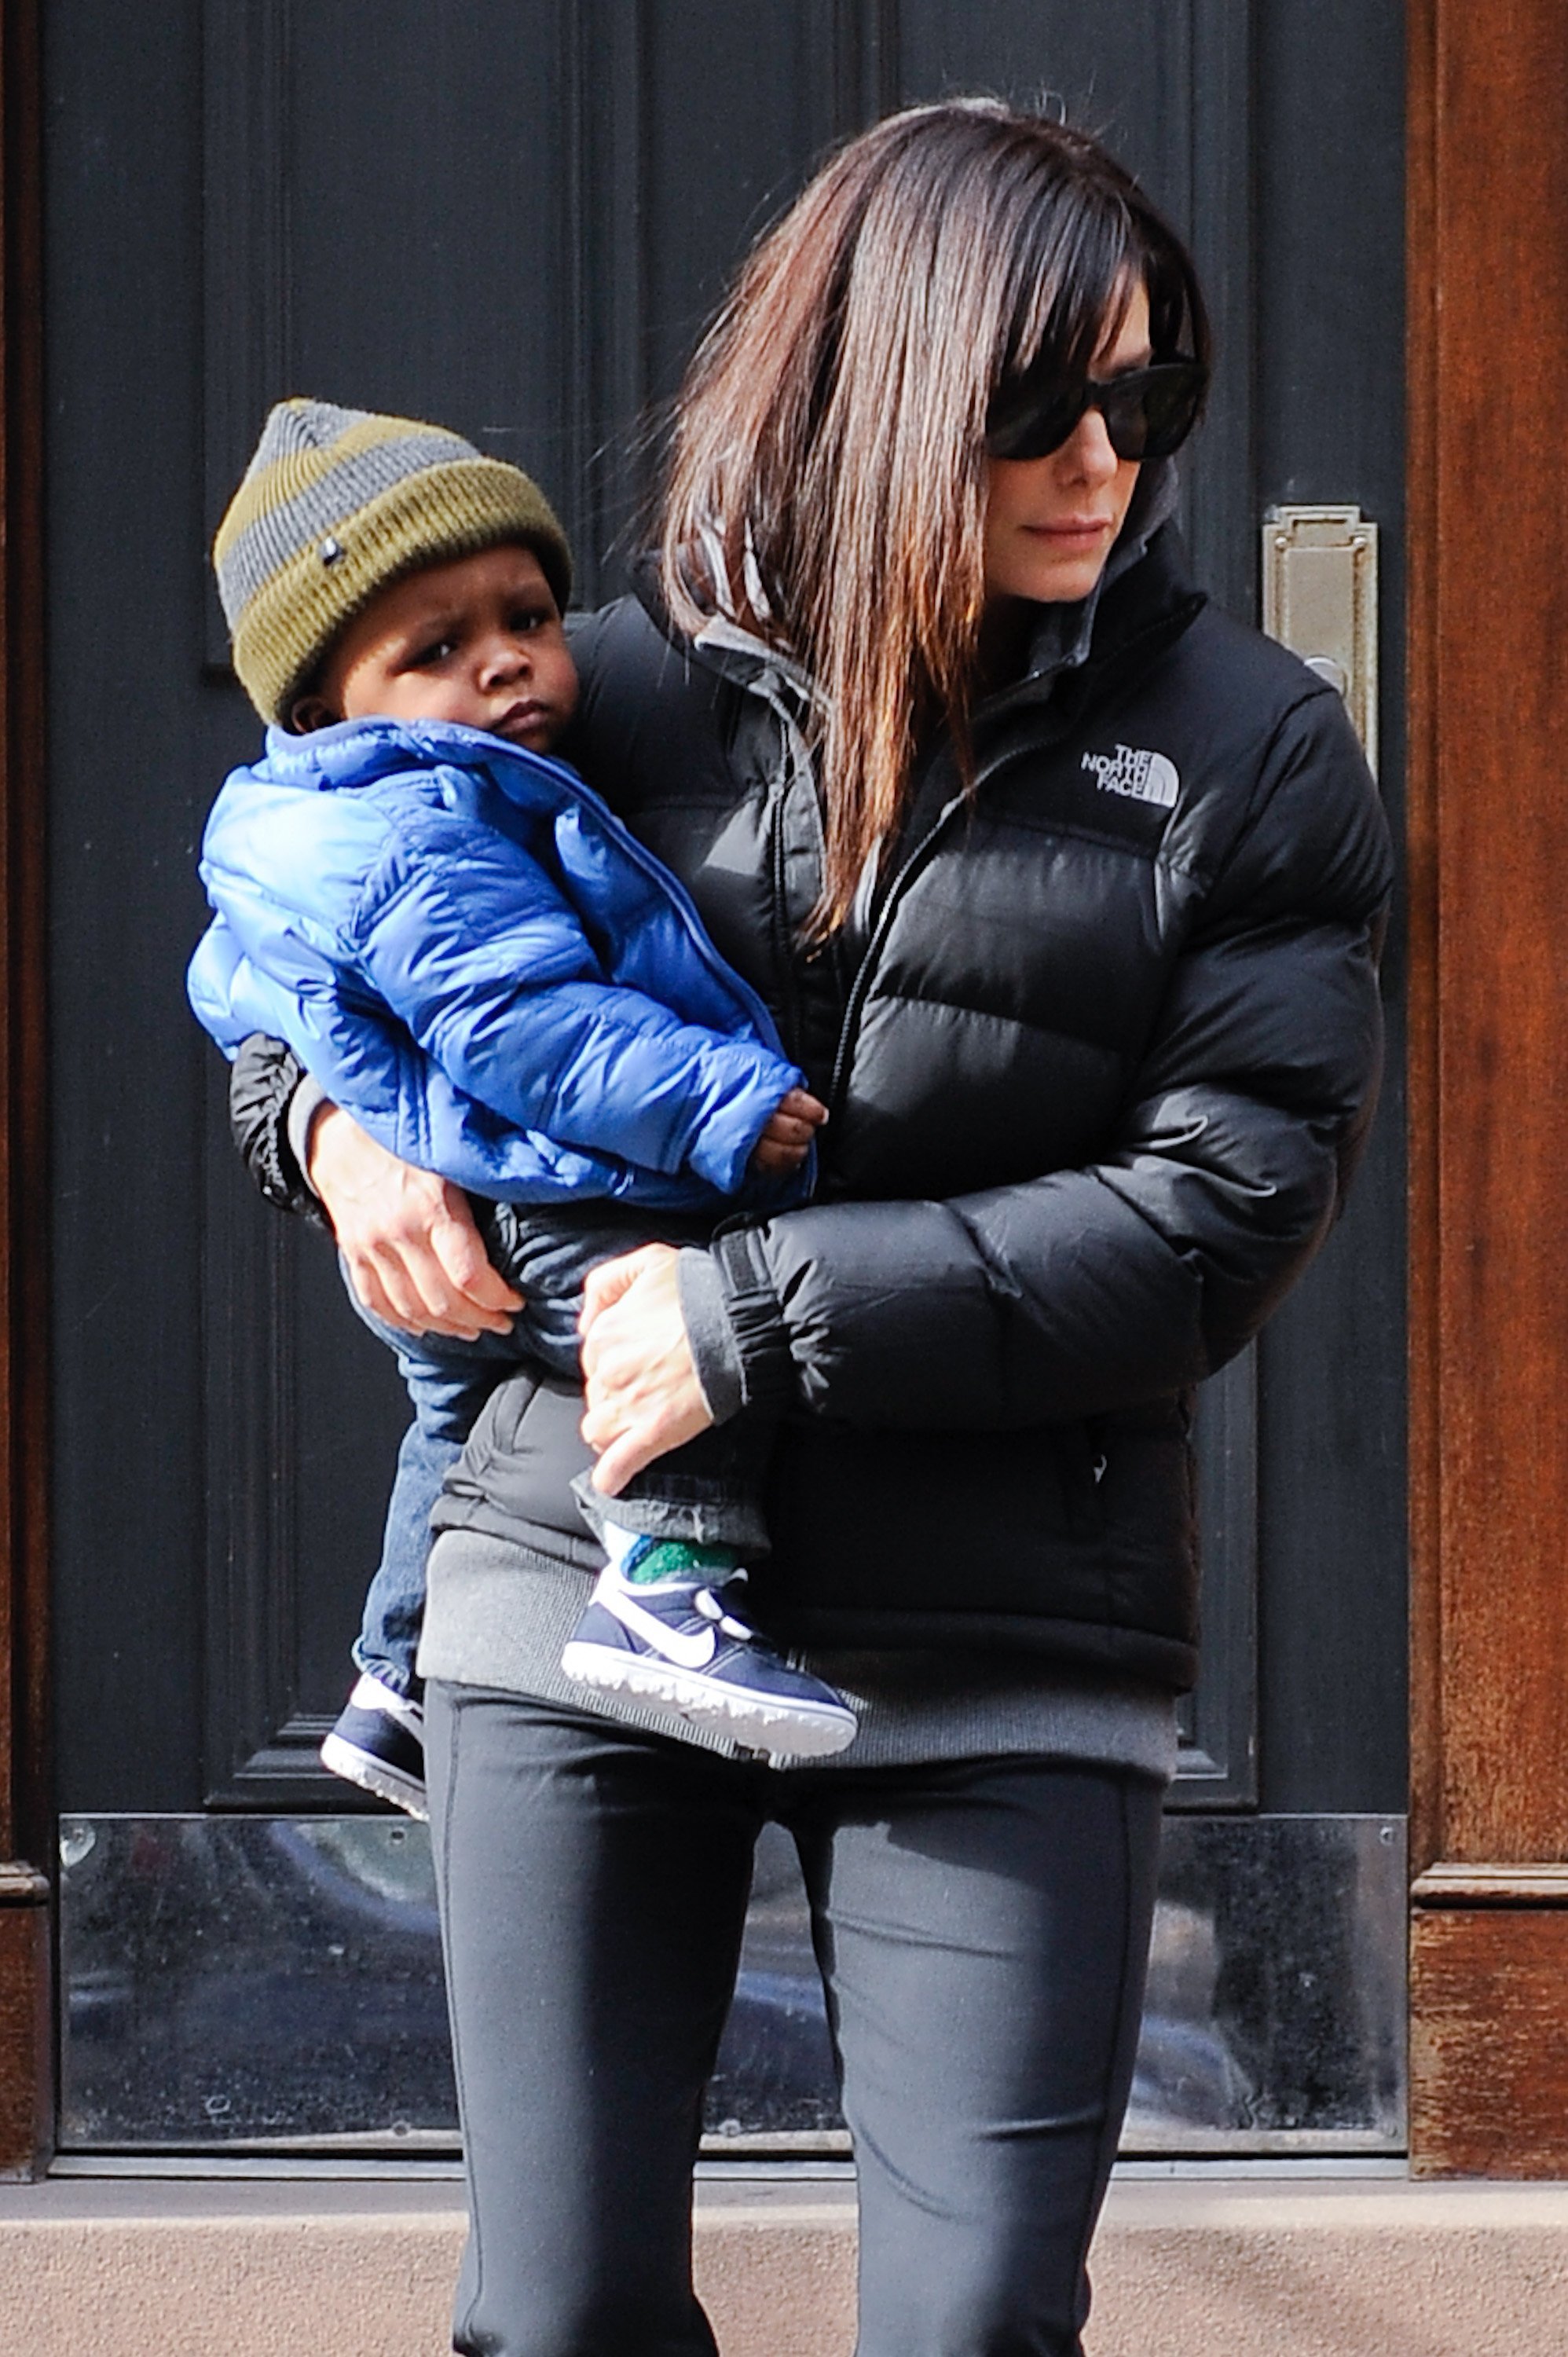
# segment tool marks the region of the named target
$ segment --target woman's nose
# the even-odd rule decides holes
[[[1075,429],[1057,455],[1075,478],[1096,484],[1114,478],[1120,462],[1110,440],[1105,417],[1096,406],[1087,406]]]

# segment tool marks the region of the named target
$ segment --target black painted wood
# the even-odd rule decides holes
[[[200,51],[188,11],[150,18],[69,0],[44,12],[46,414],[51,1068],[54,1652],[59,1788],[103,1794],[108,1805],[188,1806],[199,1797],[203,1668],[202,1193],[206,1062],[181,1005],[180,961],[200,921],[190,859],[217,758],[196,683],[201,622],[199,206]]]
[[[1382,1104],[1346,1222],[1262,1340],[1260,1444],[1262,1785],[1266,1809],[1402,1809],[1406,1805],[1405,950],[1402,889],[1382,969],[1390,1041]],[[1257,10],[1254,206],[1261,266],[1256,274],[1257,491],[1260,510],[1274,501],[1353,500],[1380,522],[1380,787],[1402,858],[1405,754],[1403,336],[1404,10],[1359,0],[1312,0],[1312,5]]]
[[[62,1794],[76,1810],[344,1803],[310,1760],[338,1700],[402,1415],[395,1372],[344,1307],[322,1242],[276,1222],[244,1189],[222,1130],[217,1063],[181,1006],[180,969],[202,920],[190,865],[202,815],[224,768],[252,747],[255,721],[224,671],[204,549],[270,400],[293,390],[442,418],[541,477],[574,533],[584,603],[616,589],[645,461],[633,424],[673,387],[692,339],[748,238],[790,196],[825,145],[895,101],[984,86],[1026,99],[1050,91],[1124,152],[1193,236],[1215,303],[1222,356],[1213,418],[1191,465],[1190,532],[1202,574],[1234,611],[1254,611],[1255,522],[1267,498],[1359,498],[1399,541],[1398,100],[1396,0],[1257,11],[1243,0],[791,0],[763,11],[702,0],[472,0],[459,11],[403,0],[218,0],[122,12],[99,0],[54,0],[48,27],[55,1053],[57,1511]],[[1190,1717],[1181,1800],[1231,1808],[1264,1796],[1276,1808],[1397,1806],[1402,1553],[1399,1135],[1388,1121],[1352,1222],[1260,1354],[1219,1379],[1201,1417],[1210,1666]],[[1385,743],[1397,750],[1392,616],[1385,625]]]

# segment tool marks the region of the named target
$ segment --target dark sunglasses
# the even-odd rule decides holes
[[[1031,460],[1051,454],[1066,442],[1088,409],[1096,407],[1103,417],[1111,447],[1119,459],[1137,461],[1168,457],[1181,446],[1197,421],[1208,383],[1208,372],[1201,361],[1187,359],[1157,363],[1103,382],[1087,380],[1076,386],[1047,385],[1028,373],[1000,388],[989,406],[985,440],[988,456],[1003,460]]]

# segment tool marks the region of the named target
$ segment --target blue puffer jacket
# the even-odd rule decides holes
[[[263,759],[226,780],[207,827],[200,873],[218,915],[191,960],[188,990],[198,1017],[228,1054],[258,1030],[285,1039],[327,1093],[392,1152],[484,1196],[523,1202],[608,1197],[663,1209],[703,1208],[746,1191],[748,1159],[768,1116],[801,1075],[782,1053],[772,1018],[757,994],[720,960],[683,888],[569,767],[462,726],[373,719],[346,722],[303,738],[269,729]],[[775,1182],[750,1187],[751,1199],[794,1200],[804,1188]]]

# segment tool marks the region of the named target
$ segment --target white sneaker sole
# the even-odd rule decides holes
[[[333,1774],[392,1803],[417,1820],[428,1823],[428,1804],[425,1785],[368,1753],[360,1750],[332,1731],[324,1738],[318,1754],[323,1763]]]
[[[569,1679],[607,1692],[619,1692],[662,1703],[694,1725],[779,1757],[816,1758],[832,1756],[852,1742],[858,1728],[855,1715],[844,1706],[790,1705],[652,1659],[574,1639],[563,1649],[562,1670]]]

